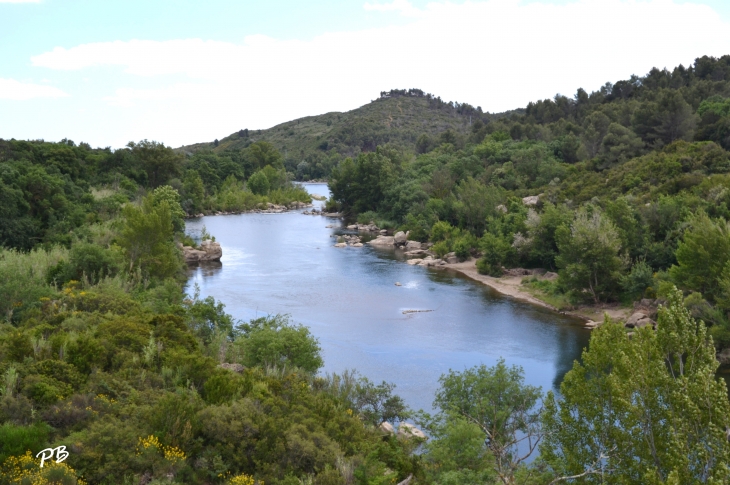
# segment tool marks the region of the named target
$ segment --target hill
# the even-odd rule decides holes
[[[343,157],[354,157],[360,153],[374,151],[376,147],[387,143],[408,151],[424,152],[446,140],[462,138],[480,130],[488,123],[510,113],[492,114],[483,112],[480,107],[474,107],[467,103],[445,102],[440,98],[416,89],[381,92],[379,98],[363,106],[347,112],[334,112],[297,119],[263,130],[243,129],[218,140],[185,146],[177,149],[190,155],[200,151],[212,151],[217,154],[239,151],[256,142],[263,141],[271,143],[283,155],[286,169],[304,179],[326,177],[329,172],[323,165],[332,165],[322,162],[331,158],[335,165]],[[317,165],[323,166],[321,170],[316,170]]]

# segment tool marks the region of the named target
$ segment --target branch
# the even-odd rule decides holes
[[[594,474],[603,473],[603,470],[595,468],[604,460],[611,456],[608,454],[601,453],[595,462],[589,466],[587,470],[582,473],[570,476],[559,477],[548,483],[548,485],[554,485],[561,482],[575,479]],[[614,446],[608,453],[612,452],[617,448]]]

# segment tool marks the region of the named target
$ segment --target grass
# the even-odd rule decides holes
[[[547,303],[561,311],[572,310],[574,307],[570,301],[568,296],[560,291],[556,282],[538,278],[534,276],[523,278],[522,283],[523,288],[530,294],[536,298]]]

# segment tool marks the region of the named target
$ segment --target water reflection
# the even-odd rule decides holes
[[[199,284],[202,297],[210,295],[222,301],[233,316],[244,320],[270,313],[289,313],[295,321],[309,326],[321,342],[326,372],[355,368],[375,381],[387,380],[397,383],[397,390],[412,407],[429,409],[441,374],[451,369],[459,370],[479,364],[493,365],[500,357],[525,369],[527,382],[547,390],[557,386],[587,343],[589,334],[576,320],[499,295],[489,288],[451,271],[429,269],[403,264],[404,252],[366,246],[361,248],[334,248],[334,235],[353,232],[342,228],[337,220],[291,212],[284,214],[251,214],[208,217],[188,222],[188,231],[200,231],[203,223],[223,246],[222,264],[189,268],[189,284]],[[402,313],[410,309],[429,309],[427,313]],[[326,194],[326,186],[318,185],[311,189]]]

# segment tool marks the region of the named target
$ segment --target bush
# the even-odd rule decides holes
[[[263,172],[259,170],[252,175],[248,180],[247,185],[251,192],[257,195],[265,195],[269,193],[270,187],[270,183],[267,177]]]
[[[46,423],[36,423],[30,426],[17,426],[7,423],[0,426],[0,463],[10,456],[15,456],[22,455],[29,450],[36,452],[46,447],[51,429]]]
[[[310,332],[308,328],[290,323],[288,316],[277,315],[272,317],[264,317],[253,320],[239,327],[244,333],[235,340],[234,345],[239,348],[243,359],[243,364],[249,366],[274,366],[278,367],[291,366],[300,368],[308,372],[315,373],[323,364],[319,342]]]
[[[443,258],[447,253],[452,252],[448,241],[440,241],[432,246],[431,251],[435,253],[439,258]]]
[[[647,288],[652,287],[654,278],[653,274],[653,270],[645,261],[641,260],[633,265],[628,275],[625,275],[620,278],[620,283],[626,297],[633,301],[641,298],[644,294]]]

